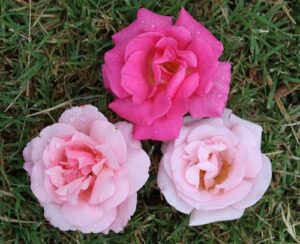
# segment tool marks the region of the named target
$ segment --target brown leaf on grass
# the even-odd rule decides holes
[[[297,89],[300,88],[300,83],[290,83],[289,86],[288,86],[284,84],[280,85],[276,90],[274,97],[277,98],[285,97]]]
[[[254,81],[258,83],[258,84],[262,86],[264,83],[263,77],[262,74],[255,69],[250,69],[248,74],[249,78],[250,78]]]

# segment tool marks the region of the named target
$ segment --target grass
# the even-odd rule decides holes
[[[251,1],[235,0],[186,1],[164,0],[102,0],[50,1],[0,0],[0,243],[263,243],[295,243],[300,241],[299,233],[300,217],[300,144],[300,90],[288,91],[300,83],[300,6],[298,0]],[[103,88],[100,72],[104,52],[112,47],[111,35],[134,20],[137,10],[141,5],[162,14],[176,16],[181,6],[185,6],[193,16],[203,23],[224,43],[225,49],[222,59],[231,61],[233,68],[232,84],[228,107],[240,116],[262,125],[264,130],[262,149],[272,159],[273,171],[272,184],[262,200],[254,206],[248,209],[240,220],[213,224],[192,228],[188,227],[188,216],[179,213],[169,206],[159,193],[156,183],[157,168],[160,156],[159,143],[145,142],[144,147],[147,152],[153,149],[151,173],[150,179],[139,194],[138,209],[123,234],[92,234],[84,235],[78,232],[62,232],[50,225],[44,218],[42,209],[31,192],[27,176],[23,168],[22,151],[27,142],[38,134],[41,129],[57,120],[62,111],[72,105],[91,103],[99,107],[103,113],[113,121],[119,119],[106,107],[112,97]],[[280,97],[277,91],[282,88],[291,93]]]

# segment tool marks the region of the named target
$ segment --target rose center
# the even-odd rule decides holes
[[[213,190],[217,184],[220,184],[224,182],[228,177],[231,170],[231,164],[230,164],[225,160],[224,160],[218,174],[211,180],[211,184],[207,185],[206,182],[205,177],[208,172],[203,170],[199,170],[199,178],[198,189],[201,190]]]
[[[171,62],[166,62],[161,64],[161,66],[167,70],[169,72],[173,74],[175,74],[177,71],[179,67],[179,64],[176,62],[169,61]]]

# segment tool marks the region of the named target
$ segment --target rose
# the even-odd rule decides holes
[[[256,203],[263,195],[269,186],[271,179],[271,164],[267,156],[261,153],[260,147],[262,129],[258,125],[239,118],[233,114],[227,109],[221,118],[217,118],[198,120],[192,120],[188,118],[186,123],[181,130],[179,138],[174,141],[167,142],[163,146],[163,157],[160,164],[158,175],[158,185],[166,199],[168,203],[174,207],[179,211],[186,214],[191,214],[189,223],[191,226],[207,224],[212,222],[236,219],[241,217],[246,208]]]
[[[134,138],[141,139],[169,140],[178,137],[184,114],[188,112],[194,117],[212,117],[221,116],[226,104],[231,76],[231,65],[226,62],[217,61],[223,50],[223,45],[205,28],[194,19],[182,8],[176,22],[173,26],[172,17],[159,15],[143,8],[138,11],[137,18],[133,23],[111,37],[116,47],[105,53],[104,59],[105,63],[102,67],[102,73],[105,87],[111,90],[115,96],[115,100],[108,106],[122,118],[134,123]]]
[[[41,131],[39,136],[28,143],[23,153],[25,161],[24,167],[30,176],[32,191],[44,209],[44,214],[51,224],[62,230],[78,230],[85,233],[94,232],[108,233],[110,229],[117,232],[122,230],[135,211],[137,199],[137,190],[141,188],[148,178],[148,172],[150,161],[146,153],[142,150],[140,142],[132,139],[132,126],[125,122],[117,123],[114,127],[94,106],[86,105],[79,107],[74,107],[64,112],[60,117],[59,122],[45,128]]]

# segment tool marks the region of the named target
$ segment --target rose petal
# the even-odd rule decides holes
[[[87,134],[89,133],[89,129],[92,123],[96,120],[101,120],[105,121],[107,120],[103,114],[99,112],[97,108],[91,105],[83,105],[85,106],[76,107],[72,107],[72,108],[67,110],[61,115],[59,119],[59,123],[62,123],[70,125],[75,128],[80,132]],[[53,126],[57,126],[60,124],[55,124]],[[57,132],[56,135],[57,137]]]
[[[217,117],[222,115],[228,98],[229,86],[231,78],[230,67],[230,63],[220,62],[219,67],[217,71],[212,78],[214,85],[208,93],[202,96],[195,95],[190,97],[188,105],[189,107],[189,111],[193,117]]]
[[[160,104],[159,98],[163,98],[161,96],[157,96],[158,101],[154,100],[154,98],[151,100],[146,100],[144,103],[140,104],[136,104],[130,99],[117,99],[110,103],[109,107],[116,113],[121,117],[127,120],[140,125],[149,125],[156,119],[164,115],[170,109],[170,105],[165,107],[161,107],[161,109],[154,109],[152,108],[157,107],[153,104]],[[167,100],[162,100],[165,101]]]
[[[134,213],[136,209],[137,201],[137,194],[135,193],[128,197],[118,206],[118,212],[117,216],[115,220],[104,233],[108,233],[109,230],[113,230],[114,232],[118,233],[124,229],[131,217]]]
[[[129,184],[128,177],[125,172],[121,171],[120,171],[115,174],[114,181],[115,187],[115,191],[112,197],[103,202],[103,207],[104,205],[105,209],[111,209],[116,207],[117,206],[126,199],[129,195],[129,191],[130,189]]]
[[[159,171],[158,172],[157,183],[161,191],[169,204],[175,208],[177,210],[183,213],[188,214],[192,211],[193,207],[191,206],[179,197],[174,186],[166,172],[163,163],[160,163]]]
[[[129,196],[137,191],[144,185],[147,180],[149,176],[148,172],[150,165],[150,161],[149,156],[142,150],[138,150],[132,149],[128,151],[128,158],[125,164],[128,171],[127,174],[128,174],[129,188]]]
[[[235,207],[233,208],[243,209],[251,206],[255,204],[258,200],[262,198],[263,194],[265,193],[269,186],[271,181],[272,173],[271,163],[268,157],[264,155],[263,156],[262,167],[259,173],[255,179],[253,179],[249,180],[253,183],[253,186],[250,192],[244,199],[237,203],[231,206]]]
[[[47,220],[54,226],[58,228],[63,231],[74,230],[72,231],[76,230],[76,226],[68,221],[64,216],[60,207],[60,205],[53,203],[42,203],[42,205],[44,209],[44,215]]]
[[[170,119],[166,116],[163,117],[156,120],[150,125],[149,126],[135,125],[134,130],[134,138],[138,140],[142,140],[151,139],[163,141],[168,140],[174,139],[178,137],[180,128],[182,123],[182,117]]]
[[[218,60],[215,56],[213,51],[209,45],[207,43],[200,39],[194,39],[191,43],[187,49],[188,50],[195,54],[197,58],[197,69],[199,76],[199,86],[197,89],[197,94],[201,96],[205,94],[213,87],[215,80],[213,79],[212,78],[217,71],[218,69],[219,64]]]
[[[120,31],[113,35],[112,39],[116,45],[122,45],[126,46],[130,40],[131,40],[139,34],[149,31],[161,31],[161,30],[164,26],[168,26],[172,25],[172,17],[168,16],[162,16],[144,8],[140,8],[138,11],[137,16],[137,20],[136,20],[128,26],[124,28]]]
[[[137,36],[137,37],[131,40],[126,47],[125,55],[125,59],[127,63],[127,60],[130,56],[131,55],[136,52],[141,51],[145,52],[149,56],[151,56],[150,51],[154,51],[150,49],[152,49],[163,35],[162,33],[154,32],[147,32]]]
[[[227,207],[227,208],[215,210],[208,211],[198,210],[193,210],[191,214],[189,222],[189,226],[197,226],[211,223],[221,221],[225,221],[232,220],[240,218],[243,214],[244,213],[244,209],[237,209],[229,207]]]
[[[127,147],[131,148],[132,149],[141,149],[141,142],[133,139],[133,124],[125,122],[118,122],[115,124],[116,128],[117,128],[123,133],[125,141],[126,141]]]
[[[31,179],[31,189],[34,194],[38,199],[41,202],[51,202],[52,200],[51,196],[48,193],[45,189],[45,169],[43,165],[43,164],[38,163],[33,166],[30,179]]]
[[[230,109],[225,109],[223,115],[224,125],[230,128],[232,128],[237,125],[243,126],[247,128],[253,134],[255,138],[255,145],[257,145],[256,148],[260,148],[261,144],[262,128],[261,126],[250,121],[245,120],[234,115]]]
[[[127,156],[127,147],[123,134],[112,124],[106,121],[94,121],[91,126],[90,129],[90,136],[98,141],[99,144],[105,144],[109,146],[112,151],[113,151],[115,156],[118,160],[121,164],[122,163],[126,160]]]
[[[113,171],[106,168],[104,168],[97,177],[94,183],[94,184],[89,202],[91,204],[99,204],[108,199],[114,194],[115,190],[115,186],[114,182],[113,177],[114,176]]]
[[[208,30],[197,21],[183,8],[182,8],[178,16],[175,26],[182,26],[184,27],[191,32],[192,36],[192,38],[198,37],[205,41],[205,42],[209,44],[216,54],[217,57],[219,57],[223,51],[223,47],[222,43],[215,38],[209,30]]]
[[[79,227],[79,228],[88,225],[92,224],[101,219],[104,214],[104,210],[101,206],[97,205],[93,205],[86,202],[80,201],[78,201],[76,205],[73,205],[67,202],[62,205],[61,210],[63,215],[62,216],[69,222]]]
[[[184,50],[191,41],[192,39],[191,33],[184,27],[180,26],[170,26],[165,30],[166,34],[167,35],[176,39],[177,43],[179,49]]]
[[[100,219],[99,218],[96,222],[86,226],[79,228],[80,231],[84,233],[97,233],[102,232],[108,234],[104,231],[116,220],[117,216],[117,209],[115,208],[109,210],[105,210],[103,214]]]
[[[142,103],[145,99],[149,97],[151,90],[151,76],[150,78],[151,70],[151,66],[148,65],[148,58],[149,58],[147,53],[143,51],[137,51],[130,55],[123,67],[121,73],[121,85],[128,93],[132,95],[133,102],[138,104]]]
[[[124,58],[125,48],[122,48],[118,46],[108,51],[104,54],[104,63],[102,66],[102,73],[104,85],[107,89],[111,90],[117,97],[122,98],[128,97],[129,95],[124,89],[121,85],[121,71],[123,67],[124,63]]]

